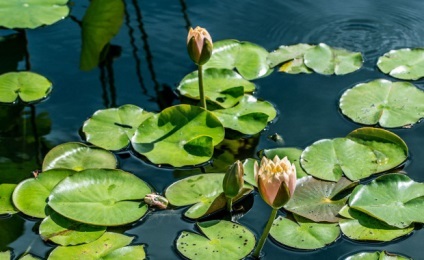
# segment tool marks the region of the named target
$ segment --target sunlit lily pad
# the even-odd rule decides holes
[[[349,205],[354,209],[358,210],[383,221],[392,226],[404,228],[415,222],[424,223],[424,183],[419,183],[415,182],[405,175],[401,174],[388,174],[380,177],[374,180],[370,183],[366,185],[361,185],[355,188],[349,199]]]
[[[346,90],[340,99],[340,107],[343,114],[355,122],[367,125],[375,125],[377,123],[383,127],[391,128],[396,127],[410,127],[424,117],[424,91],[417,88],[412,84],[407,82],[393,82],[383,79],[379,79],[366,83],[361,83],[350,89]]]
[[[217,68],[236,69],[246,80],[251,80],[269,75],[272,71],[269,67],[266,60],[269,53],[261,46],[248,42],[242,42],[235,40],[223,40],[221,41],[214,42],[212,57],[207,63],[202,66],[205,68]]]
[[[139,259],[141,260],[146,259],[146,254],[143,245],[135,245],[133,246],[127,246],[120,248],[116,249],[102,258],[102,260],[120,260],[135,259]]]
[[[302,249],[306,249],[308,250],[321,248],[335,241],[340,236],[340,230],[336,223],[316,223],[300,216],[294,215],[296,222],[280,216],[275,219],[271,228],[270,234],[274,239],[280,243],[293,248]]]
[[[416,80],[420,78],[424,77],[424,48],[414,48],[416,49],[404,48],[406,49],[392,50],[380,57],[379,58],[377,64],[378,68],[384,73],[388,74],[393,77],[400,79],[409,80]]]
[[[37,257],[30,254],[26,254],[20,257],[19,258],[18,260],[41,260],[42,258]]]
[[[287,46],[281,46],[276,50],[270,53],[269,54],[267,58],[268,60],[269,66],[272,68],[282,63],[298,58],[303,58],[304,53],[309,49],[315,46],[313,45],[306,44],[302,43],[299,43],[299,44]]]
[[[303,151],[303,150],[297,148],[287,147],[283,147],[285,148],[264,149],[262,152],[266,157],[272,159],[277,155],[281,158],[287,157],[291,163],[295,164],[296,170],[297,179],[299,179],[303,177],[308,176],[307,174],[300,165],[300,158]]]
[[[257,133],[261,131],[266,127],[267,123],[273,120],[276,116],[276,111],[273,105],[266,101],[261,101],[257,100],[254,96],[249,95],[245,95],[236,106],[231,108],[215,110],[212,112],[216,115],[226,129],[227,128],[232,129],[244,134],[252,135]]]
[[[242,225],[228,221],[220,220],[221,221],[215,220],[205,222],[197,223],[198,228],[202,233],[202,235],[187,231],[182,232],[177,239],[176,244],[177,250],[185,257],[189,259],[227,259],[229,260],[242,259],[252,251],[255,245],[255,237],[251,231]]]
[[[109,150],[120,150],[128,146],[136,130],[141,123],[149,117],[153,115],[153,113],[148,112],[134,105],[124,105],[118,108],[112,108],[96,111],[91,118],[85,122],[82,129],[85,134],[87,141],[99,147]]]
[[[312,177],[311,175],[298,180],[294,194],[287,204],[285,205],[285,209],[316,222],[338,222],[339,220],[338,213],[342,207],[346,204],[348,198],[348,194],[346,194],[346,190],[353,188],[356,184],[345,178],[341,178],[337,183],[319,180]]]
[[[94,225],[109,226],[114,226],[121,225],[133,222],[141,218],[147,212],[148,208],[143,201],[146,194],[151,193],[151,190],[146,183],[134,175],[121,170],[105,169],[88,169],[66,178],[57,185],[50,194],[48,204],[51,208],[60,214],[70,219],[80,222]]]
[[[14,206],[12,202],[12,196],[13,192],[17,185],[15,184],[11,184],[3,183],[1,184],[0,185],[0,215],[3,214],[13,214],[17,212],[19,211],[14,207]]]
[[[332,181],[337,181],[344,175],[348,178],[353,181],[365,178],[376,172],[377,168],[377,158],[370,148],[346,138],[336,138],[331,140],[327,139],[320,140],[307,147],[302,154],[301,159],[301,165],[307,173],[321,179]]]
[[[23,72],[11,72],[4,74],[0,75],[0,102],[7,103],[12,103],[17,102],[18,98],[24,102],[30,103],[39,101],[47,97],[50,93],[52,89],[52,83],[47,79],[43,76],[32,72],[21,71]]]
[[[384,251],[380,252],[376,251],[377,252],[360,252],[353,255],[349,256],[343,260],[410,260],[413,258],[408,258],[400,255],[389,253]]]
[[[257,187],[256,181],[254,175],[254,164],[258,161],[252,158],[249,158],[244,161],[243,160],[244,177],[244,181],[250,184],[255,187]]]
[[[150,117],[140,125],[132,139],[132,144],[136,152],[148,158],[152,163],[159,164],[169,164],[176,167],[188,165],[192,165],[204,163],[212,157],[213,151],[213,147],[222,141],[224,137],[224,129],[220,121],[210,112],[196,106],[186,105],[178,105],[165,109],[161,112]]]
[[[344,235],[351,239],[355,240],[368,241],[390,241],[394,239],[408,234],[412,232],[414,228],[413,225],[409,226],[405,228],[397,228],[389,225],[379,220],[359,211],[353,209],[347,206],[346,206],[340,211],[340,215],[344,217],[344,219],[341,219],[339,223],[341,229]]]
[[[67,4],[68,0],[47,0],[43,1],[35,0],[29,0],[25,1],[0,1],[0,25],[9,28],[28,28],[32,29],[44,25],[50,25],[62,19],[68,15],[69,11]]]
[[[11,251],[6,251],[4,252],[0,252],[0,260],[11,260],[12,258],[12,256]]]
[[[76,171],[80,171],[85,169],[102,168],[106,168],[113,169],[117,167],[117,161],[115,156],[109,151],[94,147],[90,147],[82,143],[72,142],[60,144],[49,151],[46,155],[44,159],[42,167],[43,171],[60,168],[63,169],[71,169]]]
[[[241,76],[233,70],[210,68],[203,71],[203,82],[205,97],[209,100],[225,108],[233,107],[243,96],[245,92],[253,92],[255,89],[255,85],[241,77]],[[200,99],[198,82],[198,70],[189,74],[183,78],[178,87],[180,94],[187,97],[198,100]]]
[[[357,70],[362,67],[363,59],[361,53],[357,52],[353,52],[343,49],[333,48],[323,43],[319,44],[307,50],[304,55],[304,62],[306,66],[318,73],[328,75],[336,74],[337,75],[342,75],[347,74],[353,72]]]
[[[27,215],[34,217],[40,218],[44,218],[48,215],[46,213],[47,199],[55,186],[66,177],[71,175],[75,173],[74,171],[65,169],[54,169],[42,173],[38,175],[38,177],[25,180],[18,184],[13,193],[12,199],[15,206],[22,212]]]

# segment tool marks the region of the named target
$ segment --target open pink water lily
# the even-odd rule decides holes
[[[254,166],[255,177],[260,195],[267,204],[276,209],[283,207],[293,195],[296,185],[296,169],[294,164],[291,164],[287,157],[281,159],[276,155],[273,160],[263,157],[259,166],[256,161]]]
[[[187,46],[188,52],[190,57],[196,64],[201,65],[205,64],[210,58],[212,54],[213,44],[212,39],[210,35],[206,29],[205,29],[198,26],[194,29],[190,28],[187,39]]]

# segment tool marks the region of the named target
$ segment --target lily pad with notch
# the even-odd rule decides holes
[[[0,183],[0,215],[5,214],[13,214],[19,212],[15,207],[13,204],[12,200],[12,196],[13,192],[17,185],[17,184]]]
[[[416,80],[424,77],[424,49],[422,48],[403,48],[405,49],[392,50],[386,53],[378,59],[377,65],[380,70],[384,73],[396,78],[406,80]]]

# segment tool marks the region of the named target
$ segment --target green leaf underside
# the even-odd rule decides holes
[[[409,258],[402,256],[390,253],[383,251],[379,252],[378,251],[374,252],[360,252],[353,255],[347,257],[345,260],[410,260],[413,258]]]
[[[153,113],[148,112],[134,105],[127,104],[129,105],[124,105],[118,108],[112,108],[96,111],[91,118],[86,121],[83,126],[83,130],[87,141],[99,147],[109,150],[117,151],[127,147],[130,141],[139,125],[149,117],[153,115]]]
[[[393,77],[400,79],[409,80],[416,80],[424,77],[424,49],[420,48],[411,49],[405,48],[406,49],[392,50],[380,57],[379,58],[377,64],[378,68],[384,73],[388,74]]]
[[[50,93],[52,89],[52,84],[49,80],[42,76],[38,74],[31,72],[24,71],[22,72],[11,72],[0,75],[0,102],[7,103],[14,103],[19,99],[26,103],[39,101],[47,97]]]
[[[404,127],[410,127],[424,117],[424,91],[417,88],[412,84],[407,82],[393,82],[382,79],[378,79],[367,83],[361,83],[352,88],[345,91],[340,100],[340,108],[343,114],[355,122],[367,125],[373,125],[378,124],[385,128]]]
[[[69,219],[88,224],[104,226],[115,226],[127,224],[135,221],[144,216],[149,208],[142,201],[146,194],[151,193],[151,190],[147,184],[136,176],[121,170],[105,169],[88,169],[66,178],[56,186],[50,194],[48,204],[55,211]]]
[[[303,177],[308,176],[307,174],[300,165],[300,158],[303,151],[303,150],[297,148],[287,147],[283,147],[285,148],[281,148],[267,149],[263,150],[263,153],[267,158],[272,159],[277,155],[278,155],[280,159],[281,159],[287,156],[287,157],[290,162],[295,164],[296,170],[297,179],[301,179]]]
[[[275,219],[270,231],[270,235],[278,242],[282,244],[293,248],[311,250],[321,248],[335,241],[340,236],[340,230],[336,223],[316,223],[300,216],[294,215],[296,222],[280,216]]]
[[[415,182],[405,175],[399,174],[389,174],[380,177],[374,180],[370,183],[366,185],[361,185],[355,188],[349,200],[349,205],[353,208],[385,222],[390,225],[395,227],[404,228],[415,222],[424,223],[424,184]]]
[[[184,231],[178,236],[176,243],[177,250],[184,256],[190,259],[226,259],[230,260],[235,259],[242,259],[252,251],[255,245],[255,236],[245,227],[239,224],[228,221],[220,220],[221,221],[214,220],[205,222],[197,223],[198,229],[205,235],[200,235],[192,232]]]
[[[0,215],[5,214],[13,214],[18,212],[18,211],[13,204],[12,200],[12,196],[13,192],[17,185],[15,184],[11,184],[4,183],[0,184]]]

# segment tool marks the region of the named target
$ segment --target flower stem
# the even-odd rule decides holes
[[[252,256],[256,259],[258,259],[261,251],[263,247],[268,235],[273,222],[277,214],[278,210],[278,209],[273,208],[270,216],[264,230]]]
[[[227,198],[227,205],[226,203],[228,212],[230,212],[231,214],[232,210],[232,206],[233,202],[232,198]]]
[[[204,95],[203,80],[203,72],[202,65],[198,65],[198,73],[199,91],[200,95],[201,107],[207,110],[206,100]]]

